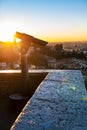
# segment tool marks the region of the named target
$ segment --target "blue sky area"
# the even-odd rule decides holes
[[[15,31],[19,31],[30,34],[39,38],[41,38],[48,41],[83,41],[87,40],[87,0],[0,0],[0,24],[1,28],[0,32],[1,40],[5,32],[9,31],[9,32],[14,30]],[[11,34],[10,32],[9,35]]]

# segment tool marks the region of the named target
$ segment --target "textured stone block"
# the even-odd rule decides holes
[[[84,81],[81,72],[76,70],[61,70],[54,72],[50,72],[42,82],[39,86],[36,91],[32,97],[28,102],[16,120],[11,128],[11,130],[77,130],[77,128],[79,128],[78,130],[82,130],[83,127],[85,129],[83,130],[87,130],[87,93],[84,85]]]

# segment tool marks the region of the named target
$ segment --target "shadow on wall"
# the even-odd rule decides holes
[[[11,105],[11,100],[10,102],[9,95],[12,94],[16,93],[20,93],[22,92],[21,83],[21,78],[20,74],[7,74],[1,75],[0,73],[0,130],[9,130],[15,120],[21,111],[22,109],[25,105],[27,101],[26,99],[26,102],[22,102],[23,104],[22,103],[20,108],[20,103],[18,107],[18,104],[14,104],[14,106],[12,106]],[[31,97],[39,85],[42,81],[46,77],[47,73],[41,73],[39,74],[29,74],[29,80],[28,85],[29,83],[28,93],[30,99]],[[12,107],[13,107],[15,108],[13,109]],[[19,108],[21,109],[18,109]]]

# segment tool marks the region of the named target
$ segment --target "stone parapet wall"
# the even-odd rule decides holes
[[[87,130],[87,93],[85,87],[83,78],[81,72],[76,70],[69,70],[63,71],[65,70],[60,70],[56,72],[50,72],[47,76],[42,82],[39,86],[34,94],[28,102],[14,123],[10,130]]]
[[[14,93],[18,91],[20,91],[21,79],[21,75],[19,74],[9,73],[11,74],[7,73],[2,73],[4,74],[0,74],[0,97],[9,95],[10,94]]]
[[[10,95],[10,94],[22,92],[22,87],[21,82],[22,84],[21,79],[21,73],[0,73],[0,97],[2,97]],[[34,72],[36,73],[32,72],[34,73],[29,73],[28,83],[29,87],[29,91],[28,89],[29,93],[29,95],[32,96],[32,95],[40,83],[44,78],[47,74],[48,73],[40,73]]]

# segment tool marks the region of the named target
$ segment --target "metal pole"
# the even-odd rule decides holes
[[[27,95],[28,93],[28,68],[27,59],[27,55],[25,53],[21,53],[21,67],[22,81],[22,87],[24,95]]]

